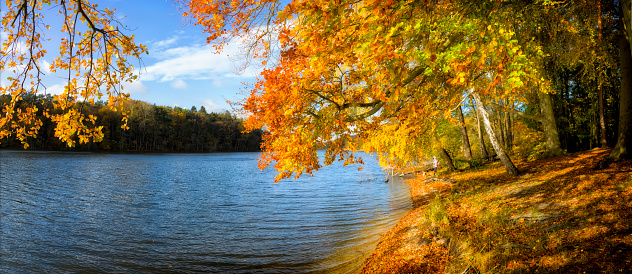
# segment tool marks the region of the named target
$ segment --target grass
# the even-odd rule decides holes
[[[375,255],[367,261],[366,272],[409,273],[411,269],[431,269],[452,273],[616,273],[632,271],[632,161],[614,162],[604,169],[594,170],[599,162],[607,156],[608,150],[597,149],[589,151],[535,161],[515,163],[522,172],[519,176],[508,175],[500,163],[493,163],[467,171],[462,171],[443,176],[451,181],[425,183],[425,177],[409,180],[415,207],[379,245]],[[426,258],[434,261],[423,260],[418,261],[400,254],[400,249],[413,250],[416,258]],[[412,227],[416,227],[420,234],[411,240],[410,232]],[[370,268],[378,261],[387,268]],[[426,268],[415,268],[421,263]]]

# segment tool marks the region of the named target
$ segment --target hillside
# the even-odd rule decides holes
[[[609,151],[603,148],[593,150],[540,160],[516,163],[522,174],[518,176],[508,176],[500,163],[492,163],[479,168],[440,176],[439,180],[422,176],[406,181],[410,184],[413,203],[413,208],[382,240],[371,257],[367,259],[363,273],[422,273],[431,272],[466,273],[561,273],[599,272],[610,273],[618,272],[629,273],[632,269],[632,160],[612,163],[603,162]]]

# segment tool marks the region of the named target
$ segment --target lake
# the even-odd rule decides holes
[[[365,258],[370,255],[379,240],[411,207],[409,188],[404,182],[383,182],[386,176],[374,159],[365,154],[365,169],[358,171],[357,166],[344,167],[339,162],[306,176],[274,183],[275,170],[269,169],[262,171],[257,168],[258,153],[180,154],[114,154],[14,151],[1,150],[0,158],[0,273],[48,272],[168,272],[291,273],[302,272],[353,273],[360,269]]]

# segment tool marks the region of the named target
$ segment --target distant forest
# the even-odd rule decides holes
[[[108,151],[129,152],[133,151],[142,152],[233,152],[260,151],[260,146],[263,130],[257,130],[247,133],[241,133],[244,129],[243,120],[233,115],[227,111],[222,113],[208,113],[203,106],[198,110],[195,106],[190,109],[177,108],[152,105],[142,101],[130,100],[124,103],[123,110],[129,110],[128,129],[124,131],[121,127],[123,124],[121,111],[114,112],[101,101],[94,104],[77,102],[75,107],[80,108],[85,115],[97,115],[96,127],[103,126],[102,130],[104,137],[101,142],[77,143],[76,147],[70,148],[55,136],[55,124],[48,118],[42,115],[42,110],[52,105],[52,95],[38,95],[34,98],[23,98],[28,102],[34,100],[39,110],[38,117],[43,123],[36,138],[28,138],[29,149],[38,150]],[[0,140],[0,148],[8,148],[23,149],[22,144],[13,135]],[[8,95],[0,95],[0,105],[6,105],[12,98]]]

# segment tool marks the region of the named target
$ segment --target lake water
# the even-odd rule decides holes
[[[371,157],[366,157],[363,171],[353,167],[344,167],[339,163],[324,168],[310,176],[274,183],[275,172],[271,169],[260,171],[257,167],[257,153],[139,155],[14,151],[0,151],[0,273],[48,272],[174,272],[285,273],[308,272],[344,273],[358,271],[366,257],[370,255],[381,236],[397,222],[410,208],[409,187],[403,182],[384,183],[385,174]]]

